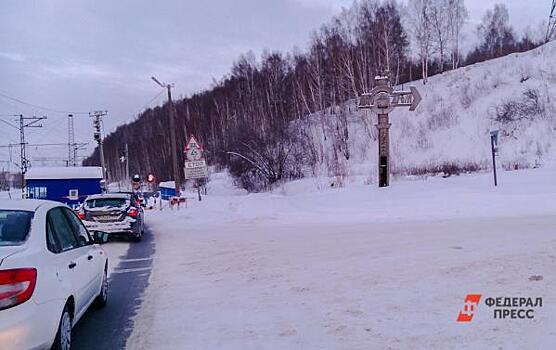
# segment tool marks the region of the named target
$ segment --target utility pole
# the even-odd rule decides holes
[[[181,176],[180,167],[178,163],[177,152],[178,147],[177,143],[176,134],[175,115],[176,115],[175,107],[173,103],[171,93],[171,88],[175,85],[171,84],[163,84],[153,76],[151,79],[161,87],[167,89],[169,114],[171,150],[172,161],[174,180],[175,184],[176,196],[179,196],[181,191],[180,187],[181,183]],[[187,138],[187,131],[186,136]]]
[[[25,175],[28,169],[29,162],[26,155],[25,128],[33,127],[38,128],[42,127],[42,124],[36,124],[40,121],[46,119],[46,116],[41,117],[31,116],[33,117],[28,117],[21,115],[19,117],[20,145],[20,170],[22,178],[22,198],[25,199],[25,188],[26,190],[25,181]]]
[[[553,0],[552,3],[550,12],[549,17],[549,19],[545,41],[548,42],[551,40],[556,32],[556,0]]]
[[[76,158],[75,145],[74,124],[73,114],[68,114],[68,162],[67,166],[70,167],[75,167],[76,165],[76,161],[75,156]]]
[[[107,116],[107,111],[94,111],[88,115],[93,118],[94,135],[94,139],[97,143],[99,147],[100,160],[102,171],[103,180],[106,181],[106,168],[103,148],[102,127],[102,117]]]

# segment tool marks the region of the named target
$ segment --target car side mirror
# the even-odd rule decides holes
[[[99,244],[103,244],[108,242],[109,234],[105,232],[101,231],[94,231],[93,234],[93,239],[94,243]]]

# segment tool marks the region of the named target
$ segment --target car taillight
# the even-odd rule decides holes
[[[84,220],[86,216],[84,212],[83,211],[79,211],[77,214],[78,218],[82,220]]]
[[[36,269],[32,268],[24,268],[22,269],[18,269],[0,270],[0,310],[6,309],[23,303],[31,298],[36,285],[37,273]]]
[[[130,216],[132,218],[137,218],[138,214],[138,210],[137,209],[132,207],[128,211],[128,216]]]

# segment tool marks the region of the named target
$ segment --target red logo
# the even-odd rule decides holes
[[[460,311],[458,315],[457,322],[471,322],[473,318],[475,310],[476,310],[480,302],[481,294],[468,294],[465,299],[463,310]]]

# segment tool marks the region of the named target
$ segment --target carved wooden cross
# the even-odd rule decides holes
[[[378,149],[379,153],[378,162],[378,175],[379,179],[378,183],[379,187],[388,187],[390,182],[389,129],[391,125],[389,122],[389,114],[394,108],[399,107],[408,106],[410,111],[414,111],[417,107],[421,100],[421,96],[415,87],[410,87],[410,91],[394,91],[390,84],[388,76],[377,76],[375,79],[375,87],[368,93],[363,93],[360,98],[357,108],[364,109],[369,109],[378,115],[378,122],[376,126],[379,132],[378,142]]]

